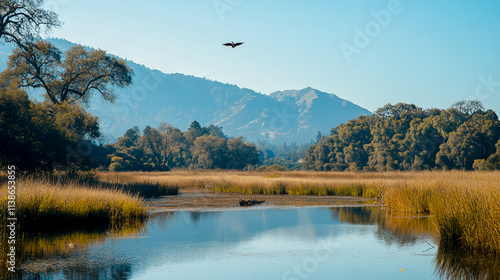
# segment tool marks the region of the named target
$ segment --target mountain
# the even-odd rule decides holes
[[[266,95],[245,88],[197,77],[180,74],[166,74],[126,60],[128,65],[134,70],[133,84],[126,89],[116,88],[117,99],[114,104],[105,103],[96,95],[91,101],[89,109],[100,118],[102,131],[109,142],[123,135],[126,130],[136,125],[141,129],[148,125],[156,128],[161,122],[166,122],[185,131],[193,119],[205,126],[213,124],[223,127],[223,132],[229,136],[242,136],[251,141],[264,140],[271,142],[289,142],[305,143],[310,141],[316,136],[317,132],[328,133],[331,128],[361,115],[371,115],[369,111],[337,96],[310,88],[281,91]],[[74,44],[60,39],[49,39],[52,43],[62,50],[66,50]],[[0,46],[0,59],[5,62],[9,51],[8,46]],[[3,61],[0,70],[5,69],[6,65]],[[31,93],[35,98],[41,94]]]

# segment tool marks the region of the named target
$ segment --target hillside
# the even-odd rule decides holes
[[[242,136],[251,141],[262,140],[278,143],[285,141],[303,143],[311,141],[318,131],[328,133],[331,128],[361,115],[370,115],[369,111],[333,94],[325,93],[311,88],[281,91],[266,95],[245,88],[197,77],[180,74],[166,74],[126,60],[128,64],[134,71],[133,85],[128,88],[115,90],[118,97],[114,104],[104,103],[97,97],[92,100],[89,109],[101,119],[101,129],[107,141],[112,141],[134,125],[142,129],[147,125],[155,127],[163,121],[185,130],[194,119],[204,125],[214,124],[223,127],[224,133],[230,136]],[[0,70],[5,69],[10,47],[3,45],[0,49],[2,64]],[[63,51],[74,44],[64,40],[52,39],[50,41]],[[32,93],[35,98],[38,94]]]

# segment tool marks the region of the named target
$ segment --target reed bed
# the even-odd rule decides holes
[[[94,228],[123,225],[146,219],[146,208],[143,200],[136,195],[131,195],[118,190],[105,189],[76,183],[55,184],[47,180],[31,179],[19,179],[16,183],[16,207],[15,212],[18,226],[23,231],[65,230],[79,228]],[[2,197],[0,213],[2,220],[7,214],[7,203],[6,198]],[[7,190],[3,188],[0,192],[6,194]]]
[[[115,181],[126,180],[129,176],[137,180],[158,182],[174,188],[202,188],[218,192],[226,192],[248,194],[306,195],[325,195],[348,196],[379,197],[386,184],[393,184],[402,179],[396,176],[387,176],[382,173],[370,173],[367,177],[360,178],[352,173],[296,172],[250,172],[228,171],[182,171],[144,173],[140,172],[129,172],[125,173],[113,172],[100,173],[100,180],[106,181],[112,177]]]
[[[101,188],[116,189],[129,193],[138,195],[144,198],[151,198],[169,195],[177,195],[179,187],[166,181],[162,181],[150,179],[144,176],[137,176],[138,172],[128,172],[124,173],[114,172],[104,172],[99,174],[96,179]]]
[[[391,216],[398,216],[430,215],[434,218],[436,231],[442,242],[454,242],[479,251],[500,252],[500,172],[429,171],[423,172],[392,172],[376,173],[296,171],[292,172],[252,172],[200,170],[193,171],[181,170],[162,173],[158,172],[100,173],[101,178],[114,177],[116,181],[129,176],[135,179],[161,183],[176,188],[204,188],[213,191],[252,194],[301,195],[331,195],[377,197]]]

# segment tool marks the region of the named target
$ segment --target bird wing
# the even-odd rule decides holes
[[[234,46],[238,46],[243,44],[245,42],[237,42],[239,43],[234,43]]]
[[[225,43],[221,45],[228,46],[232,46],[232,44],[230,43]]]

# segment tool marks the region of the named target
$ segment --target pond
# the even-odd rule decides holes
[[[379,207],[307,207],[283,209],[256,207],[248,210],[211,212],[172,212],[154,215],[145,225],[119,232],[71,233],[63,235],[30,237],[23,241],[26,253],[17,276],[23,279],[234,279],[437,279],[497,279],[499,267],[498,260],[472,258],[454,253],[448,253],[438,249],[432,234],[432,222],[427,218],[386,218]]]

